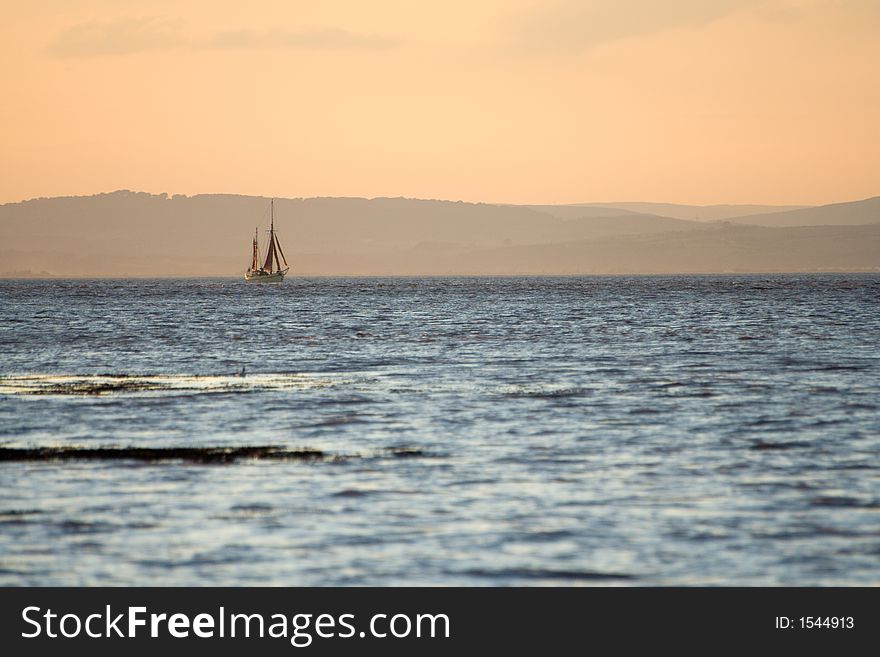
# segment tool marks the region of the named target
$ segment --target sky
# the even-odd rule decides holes
[[[618,201],[821,204],[880,195],[880,0],[322,0],[180,1],[160,0],[0,0],[0,203],[44,196],[81,195],[123,189],[173,194],[230,193],[286,197],[339,196],[397,196],[506,203],[564,203]]]

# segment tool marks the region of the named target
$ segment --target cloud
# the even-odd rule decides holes
[[[241,48],[269,48],[322,49],[384,49],[399,45],[399,40],[378,35],[356,33],[334,28],[325,28],[316,30],[294,31],[274,30],[264,31],[240,30],[221,32],[211,37],[202,44],[203,47],[224,49]]]
[[[600,44],[637,36],[647,35],[672,28],[703,25],[723,17],[743,7],[755,4],[760,0],[558,0],[544,3],[521,15],[514,25],[513,34],[514,45],[518,50],[543,52],[570,53],[582,52]]]
[[[111,55],[121,55],[179,47],[185,45],[186,39],[182,36],[179,23],[156,18],[126,18],[111,22],[91,22],[78,24],[64,30],[46,47],[46,52],[59,57],[81,57]]]
[[[58,57],[87,57],[121,55],[174,49],[205,50],[246,49],[353,50],[380,50],[400,45],[399,40],[379,35],[357,33],[335,28],[329,28],[293,31],[277,29],[269,30],[231,30],[202,35],[187,34],[180,23],[158,18],[125,18],[116,21],[81,23],[65,29],[45,48],[45,52]]]

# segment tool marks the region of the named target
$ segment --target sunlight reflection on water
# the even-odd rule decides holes
[[[0,463],[0,584],[280,584],[284,585],[377,584],[557,585],[562,584],[880,584],[880,275],[833,275],[528,278],[295,279],[268,291],[236,280],[0,281],[0,447],[231,447],[278,445],[358,458],[287,462],[244,461],[228,464],[74,461]]]

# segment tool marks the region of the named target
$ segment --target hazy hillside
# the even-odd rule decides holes
[[[880,268],[880,236],[877,225],[773,229],[751,226],[687,221],[601,206],[513,206],[396,198],[317,198],[276,200],[276,226],[294,274],[603,273],[634,272],[868,270]],[[92,196],[42,199],[0,206],[0,275],[48,274],[63,276],[238,276],[245,270],[254,226],[268,227],[268,199],[233,195],[167,196],[123,191]],[[852,216],[847,208],[838,209],[840,216]]]
[[[0,206],[0,272],[50,272],[60,275],[235,275],[245,268],[255,225],[265,230],[269,221],[269,199],[231,195],[172,196],[122,191],[91,196],[39,199]],[[525,207],[396,198],[316,198],[308,199],[279,199],[275,201],[276,223],[286,254],[294,261],[306,254],[330,254],[346,271],[364,258],[387,259],[387,255],[422,244],[451,244],[457,248],[474,249],[515,244],[553,243],[608,236],[706,228],[700,224],[665,218],[631,214],[621,217],[596,216],[567,220]]]
[[[769,213],[731,218],[731,222],[767,226],[843,225],[858,225],[880,223],[880,197],[874,197],[865,200],[827,205],[777,213]]]
[[[606,211],[616,209],[645,214],[650,214],[695,221],[714,221],[757,214],[765,214],[800,209],[808,206],[742,205],[710,205],[706,206],[663,203],[639,202],[616,202],[614,203],[584,204],[580,206],[556,206],[560,207],[598,207]]]
[[[516,245],[484,249],[468,249],[446,244],[424,244],[379,258],[365,254],[344,259],[346,269],[336,257],[325,254],[306,254],[301,261],[302,269],[317,274],[345,273],[371,275],[398,274],[607,274],[737,272],[880,271],[880,225],[861,226],[772,228],[732,225],[717,225],[710,230],[631,236],[620,236],[555,244]]]
[[[460,255],[454,259],[453,269],[461,272],[506,273],[663,273],[740,272],[880,271],[880,224],[866,226],[773,228],[730,225],[723,225],[710,230],[608,238],[564,244],[510,247]]]
[[[638,216],[659,216],[644,212],[637,212],[621,208],[602,206],[597,206],[578,204],[572,205],[533,205],[521,206],[556,217],[567,220],[588,217],[617,216],[629,215]],[[670,215],[665,215],[668,219]],[[518,207],[516,206],[506,206],[509,207]]]

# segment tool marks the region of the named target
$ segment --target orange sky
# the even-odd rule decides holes
[[[0,203],[40,196],[87,194],[118,189],[191,194],[217,192],[287,196],[401,196],[520,203],[643,200],[694,203],[824,203],[880,195],[880,38],[880,0],[412,0],[236,1],[0,0]]]

